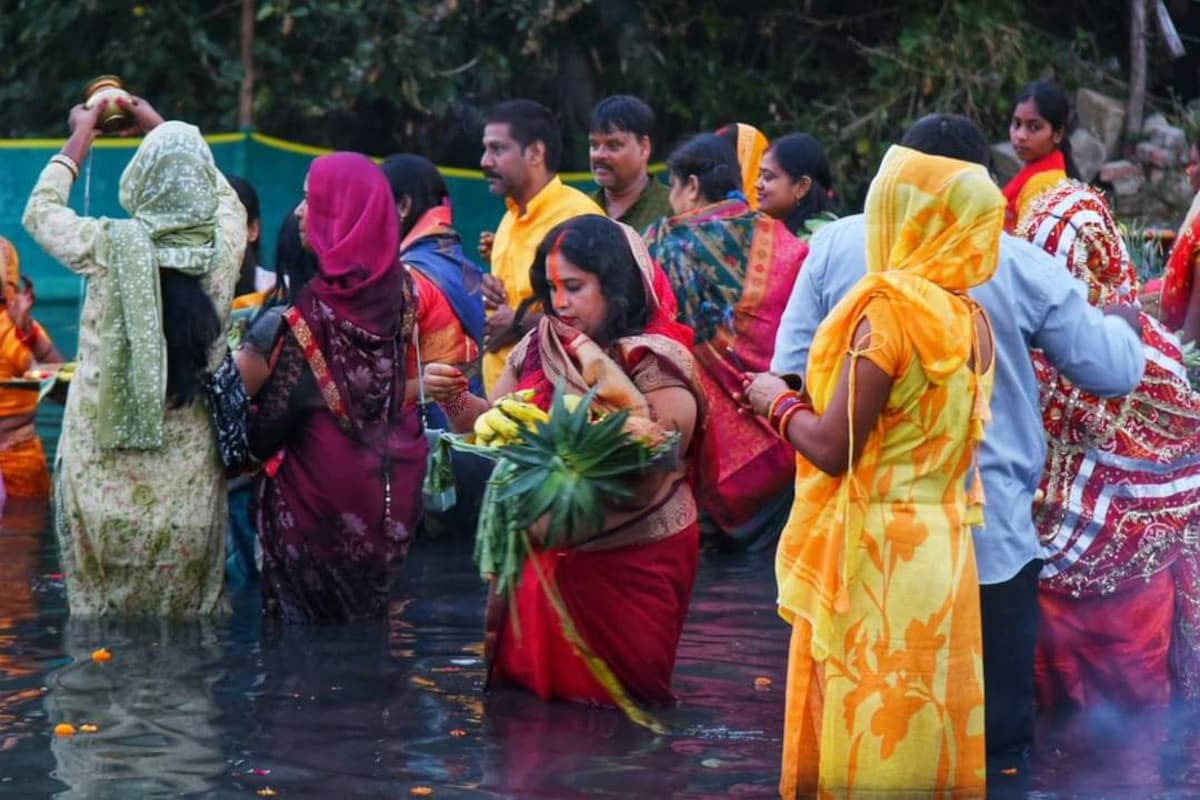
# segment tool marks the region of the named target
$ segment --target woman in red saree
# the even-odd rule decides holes
[[[1070,115],[1069,99],[1061,86],[1050,80],[1039,80],[1028,84],[1017,98],[1012,113],[1009,132],[1010,142],[1017,156],[1026,166],[1002,188],[1006,203],[1005,230],[1011,234],[1028,211],[1032,203],[1044,192],[1066,178],[1079,179],[1079,174],[1071,155],[1071,144],[1067,128]]]
[[[702,509],[729,540],[741,546],[770,546],[781,531],[791,505],[795,456],[762,419],[743,414],[738,402],[743,373],[767,371],[773,354],[776,330],[808,248],[779,221],[750,209],[740,191],[739,165],[727,143],[715,135],[700,135],[681,146],[669,158],[671,204],[676,215],[652,226],[645,234],[650,253],[669,278],[679,307],[678,319],[695,329],[694,353],[708,404],[707,421],[698,468],[698,496]]]
[[[273,370],[257,397],[257,408],[251,419],[251,448],[267,465],[257,495],[257,519],[263,551],[264,591],[289,623],[383,616],[393,567],[406,552],[420,512],[420,494],[427,449],[407,372],[413,361],[412,339],[417,306],[411,277],[396,257],[399,241],[398,220],[391,190],[381,170],[362,154],[338,153],[316,159],[309,170],[305,199],[296,211],[304,244],[317,256],[319,270],[288,310],[272,358]]]
[[[627,505],[607,507],[602,531],[574,536],[570,546],[536,552],[525,565],[513,597],[515,612],[511,617],[500,596],[488,597],[490,679],[528,687],[544,700],[559,699],[610,705],[614,700],[569,642],[535,572],[539,567],[559,591],[570,616],[587,646],[607,664],[630,696],[645,703],[671,702],[670,679],[698,562],[697,512],[688,470],[693,432],[699,428],[702,392],[696,382],[689,329],[673,320],[673,300],[665,278],[654,266],[635,231],[601,216],[584,216],[560,224],[543,239],[531,270],[532,285],[548,314],[513,350],[492,394],[497,397],[519,389],[534,389],[534,402],[547,409],[556,384],[563,381],[568,391],[582,393],[596,386],[598,404],[609,410],[627,409],[650,424],[680,431],[683,458],[677,467],[647,470]],[[448,365],[428,364],[425,371],[426,391],[441,402],[455,430],[468,430],[489,402],[467,392],[463,374]]]
[[[1159,306],[1159,319],[1172,331],[1179,331],[1183,342],[1195,341],[1200,334],[1200,281],[1196,281],[1195,275],[1200,266],[1200,142],[1193,142],[1189,150],[1189,157],[1186,171],[1191,188],[1196,194],[1188,211],[1165,267]]]
[[[1138,314],[1146,356],[1145,375],[1127,397],[1105,400],[1083,393],[1057,374],[1036,351],[1033,364],[1039,380],[1048,448],[1046,465],[1035,501],[1034,516],[1044,553],[1039,602],[1042,619],[1035,664],[1037,698],[1040,705],[1111,703],[1128,707],[1166,704],[1174,693],[1185,698],[1200,697],[1200,549],[1194,533],[1200,522],[1200,399],[1188,382],[1177,339],[1147,313]],[[1101,307],[1138,298],[1138,278],[1102,196],[1083,184],[1066,181],[1037,199],[1017,233],[1055,256],[1088,287],[1090,303]]]

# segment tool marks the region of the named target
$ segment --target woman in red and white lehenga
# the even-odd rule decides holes
[[[1189,385],[1177,338],[1150,315],[1140,313],[1146,359],[1143,379],[1129,396],[1105,401],[1076,389],[1035,351],[1035,369],[1040,383],[1048,456],[1033,512],[1045,553],[1040,595],[1042,621],[1035,668],[1038,700],[1041,705],[1110,703],[1128,707],[1166,704],[1173,696],[1191,698],[1200,695],[1200,590],[1197,537],[1200,526],[1200,396]],[[1097,191],[1068,179],[1039,197],[1016,233],[1053,254],[1086,285],[1092,305],[1102,306],[1138,299],[1138,278],[1108,207]]]

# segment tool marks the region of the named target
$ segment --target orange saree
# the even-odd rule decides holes
[[[807,377],[816,414],[824,413],[842,379],[844,365],[866,357],[893,379],[887,403],[857,459],[844,475],[827,475],[802,457],[797,458],[796,500],[775,559],[780,615],[794,626],[789,654],[781,797],[852,796],[875,792],[927,797],[980,796],[985,784],[984,716],[979,598],[970,527],[983,502],[977,471],[970,495],[964,488],[987,413],[992,370],[979,363],[976,329],[979,308],[964,294],[995,271],[1004,204],[983,168],[894,146],[887,154],[867,198],[867,275],[834,309],[816,333]],[[869,342],[852,342],[852,333],[864,318],[871,324]]]

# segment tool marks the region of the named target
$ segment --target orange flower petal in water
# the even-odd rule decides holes
[[[264,787],[257,790],[256,794],[261,797],[271,797],[279,795],[277,791],[269,787]]]
[[[754,687],[759,690],[762,690],[770,688],[773,682],[771,678],[763,676],[759,676],[754,679]]]
[[[409,794],[414,797],[431,797],[434,793],[432,788],[428,786],[415,786],[409,789]]]
[[[449,732],[452,737],[459,738],[464,737],[468,735],[467,731],[463,729],[453,729]]]
[[[98,732],[99,729],[97,725],[93,724],[83,724],[79,726],[79,731],[83,733],[93,733]]]
[[[58,723],[54,729],[54,733],[56,736],[65,737],[73,736],[76,732],[76,727],[68,723]]]
[[[105,648],[98,648],[92,652],[91,659],[95,662],[102,663],[107,662],[112,660],[112,654]]]

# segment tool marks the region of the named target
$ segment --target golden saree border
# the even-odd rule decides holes
[[[685,530],[698,519],[697,505],[686,478],[678,478],[668,495],[637,517],[611,529],[602,532],[580,544],[573,545],[572,550],[593,551],[607,550],[659,542]]]
[[[351,423],[339,392],[333,381],[323,354],[317,346],[309,327],[298,310],[293,306],[284,312],[283,316],[292,330],[313,373],[324,401],[337,420],[340,427],[347,432],[351,429]]]

